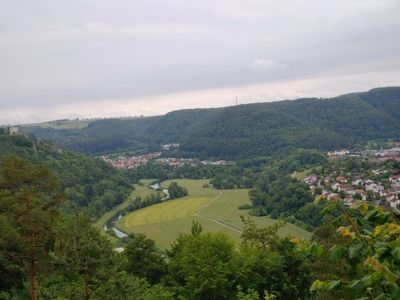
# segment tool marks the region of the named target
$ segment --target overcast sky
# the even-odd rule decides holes
[[[281,100],[307,96],[326,97],[383,86],[400,85],[400,0],[245,0],[204,0],[200,1],[182,0],[135,1],[103,0],[0,0],[0,124],[9,124],[35,122],[62,118],[155,115],[182,108],[209,107],[234,105],[236,95],[240,103]]]

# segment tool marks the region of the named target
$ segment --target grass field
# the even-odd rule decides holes
[[[135,184],[134,186],[135,188],[129,197],[122,203],[116,206],[110,211],[109,211],[101,216],[94,224],[95,227],[102,229],[107,222],[112,218],[120,211],[124,209],[130,204],[131,200],[137,197],[140,197],[145,198],[145,197],[155,193],[155,191],[147,187],[156,180],[153,179],[147,179],[145,180],[141,180],[140,183],[142,184]]]
[[[59,120],[55,121],[41,123],[37,123],[24,125],[24,127],[30,127],[35,126],[43,128],[64,129],[81,129],[88,126],[91,121],[89,120]]]
[[[248,210],[239,210],[238,206],[242,204],[249,203],[248,194],[248,190],[244,189],[226,190],[217,190],[210,188],[203,188],[204,183],[209,182],[206,180],[197,180],[177,179],[178,184],[187,188],[189,195],[183,198],[171,200],[135,211],[129,214],[116,223],[119,228],[128,233],[143,233],[150,238],[155,240],[158,246],[163,249],[169,248],[172,241],[176,239],[181,232],[189,232],[193,220],[201,223],[205,231],[216,232],[224,232],[228,234],[239,243],[242,226],[240,219],[240,215],[248,215]],[[299,237],[309,239],[310,233],[292,224],[289,224],[279,231],[280,235]],[[276,221],[266,217],[251,217],[261,226],[271,225]],[[171,181],[165,181],[160,185],[164,188],[168,186]]]
[[[314,170],[320,171],[322,168],[322,166],[318,166],[302,171],[298,172],[296,171],[292,174],[292,178],[296,178],[298,180],[302,180],[307,176],[312,173],[313,169]]]

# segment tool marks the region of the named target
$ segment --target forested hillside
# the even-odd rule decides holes
[[[142,152],[158,150],[161,143],[180,142],[181,146],[176,150],[178,155],[232,159],[263,156],[286,153],[298,148],[328,150],[363,143],[368,140],[396,138],[400,138],[400,87],[374,89],[368,92],[350,94],[328,99],[301,99],[293,101],[284,101],[243,105],[216,109],[199,109],[175,111],[162,116],[124,120],[114,119],[94,121],[82,129],[62,130],[35,127],[23,128],[24,131],[35,134],[39,139],[52,139],[69,148],[92,154],[98,154],[122,151]]]
[[[195,130],[213,118],[219,110],[217,109],[191,109],[172,112],[162,116],[127,119],[113,119],[97,120],[92,122],[86,127],[79,129],[59,129],[37,126],[22,127],[25,133],[33,133],[38,139],[49,139],[66,146],[71,149],[91,154],[100,154],[124,151],[130,151],[134,153],[141,153],[159,150],[162,143],[177,142],[181,141],[183,137],[189,135],[191,131]]]
[[[77,208],[85,210],[94,218],[99,216],[124,200],[132,190],[130,179],[123,173],[113,168],[99,159],[95,159],[86,155],[62,149],[49,142],[41,142],[37,141],[33,138],[20,135],[8,136],[4,131],[0,131],[0,159],[5,157],[16,156],[26,159],[35,165],[41,165],[49,168],[60,181],[60,190],[65,193],[68,200],[63,203],[63,207],[68,211],[73,211]]]
[[[399,255],[400,251],[400,212],[397,208],[386,212],[382,207],[369,207],[367,202],[356,203],[349,207],[338,197],[331,200],[322,195],[314,199],[307,186],[290,176],[299,171],[322,172],[328,164],[326,157],[318,151],[297,149],[293,154],[284,156],[280,149],[281,158],[273,157],[242,160],[219,169],[213,166],[201,166],[197,171],[186,165],[173,170],[167,166],[152,164],[128,171],[130,178],[157,177],[214,176],[213,187],[229,188],[242,187],[251,188],[250,194],[251,206],[242,207],[257,215],[269,214],[282,219],[269,227],[262,227],[250,218],[241,217],[243,227],[239,245],[224,233],[206,232],[200,223],[180,227],[182,232],[167,251],[161,254],[154,241],[141,234],[130,235],[123,240],[126,246],[122,253],[117,253],[111,244],[81,211],[86,209],[93,217],[119,203],[131,190],[128,174],[113,169],[100,160],[61,148],[50,142],[20,135],[11,136],[0,130],[0,299],[229,299],[400,299]],[[384,127],[372,127],[368,134],[356,127],[352,128],[366,140],[379,131],[395,134],[395,112],[384,105],[378,110],[360,98],[354,100],[352,95],[348,99],[347,110],[357,101],[372,113],[368,116],[385,116]],[[279,236],[277,230],[287,222],[304,223],[315,228],[311,241]],[[210,133],[206,129],[229,109],[213,110],[215,115],[200,125],[182,117],[180,130],[186,133],[199,127],[198,138]],[[302,114],[307,115],[306,108],[301,104],[316,100],[297,101],[297,112],[285,112],[284,106],[291,102],[282,102],[269,106],[285,114],[290,128],[294,132]],[[153,122],[151,126],[162,126],[164,117],[143,119],[143,132],[149,130],[145,122]],[[376,124],[374,120],[351,119],[349,114],[343,114],[350,124]],[[173,125],[176,119],[172,115],[169,126],[164,126],[165,132],[175,132]],[[319,117],[314,116],[315,124],[323,124],[324,115],[322,108]],[[263,118],[255,119],[256,112],[251,112],[255,123],[264,124]],[[252,138],[252,133],[245,130],[237,135]],[[252,122],[244,123],[246,113],[240,121],[249,126],[255,126]],[[262,139],[262,131],[270,129],[260,127],[258,133]],[[236,139],[235,132],[228,131],[232,140]],[[277,116],[273,121],[284,127]],[[200,110],[194,113],[206,114],[208,110]],[[253,145],[263,147],[270,146],[266,143]],[[56,177],[60,180],[61,188],[58,187]],[[266,113],[256,108],[261,115]],[[228,108],[238,110],[243,107]]]
[[[371,139],[399,138],[400,133],[400,119],[397,113],[392,113],[400,110],[400,88],[392,88],[390,89],[378,89],[365,93],[347,95],[330,99],[302,99],[294,101],[289,101],[244,105],[226,108],[214,119],[188,137],[183,140],[180,150],[202,156],[210,156],[230,158],[247,157],[276,154],[299,148],[314,148],[325,150],[348,146]]]

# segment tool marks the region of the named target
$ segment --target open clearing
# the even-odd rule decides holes
[[[198,180],[179,179],[175,180],[178,184],[187,188],[189,195],[183,198],[171,200],[135,211],[127,215],[117,222],[118,228],[128,233],[143,233],[150,238],[156,241],[157,245],[162,249],[169,248],[171,244],[178,236],[182,232],[189,232],[193,221],[197,221],[202,224],[204,231],[215,232],[224,232],[228,234],[237,242],[239,242],[242,228],[240,219],[240,215],[247,215],[249,210],[239,210],[238,206],[249,202],[247,189],[222,190],[218,190],[211,188],[203,188],[203,185],[209,180]],[[288,224],[278,232],[280,235],[299,237],[307,239],[310,238],[310,233],[292,224]],[[258,225],[263,226],[271,225],[277,221],[267,217],[252,217]],[[166,189],[171,181],[165,181],[160,185]]]
[[[310,168],[303,171],[296,171],[292,174],[292,178],[294,178],[301,181],[302,180],[307,176],[312,173],[313,170],[320,171],[321,171],[322,167],[323,166],[317,166]]]
[[[22,126],[25,127],[39,127],[43,128],[62,129],[81,129],[88,126],[92,121],[90,120],[56,120],[58,121],[53,121],[40,123],[28,124]]]

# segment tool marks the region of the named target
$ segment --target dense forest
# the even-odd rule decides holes
[[[212,119],[218,110],[195,109],[193,110],[183,110],[170,113],[164,116],[149,117],[126,119],[109,119],[93,121],[88,126],[81,129],[62,129],[46,128],[31,126],[22,128],[25,133],[32,133],[40,139],[50,139],[71,149],[76,150],[90,154],[100,154],[125,151],[133,153],[142,153],[160,150],[160,144],[179,141],[185,136],[206,122]]]
[[[9,136],[3,129],[0,133],[0,158],[6,157],[12,155],[27,159],[33,164],[47,166],[60,180],[60,190],[70,200],[64,203],[63,208],[71,212],[80,209],[85,210],[91,217],[95,218],[99,216],[121,202],[129,195],[133,188],[132,181],[124,172],[117,170],[100,160],[75,152],[63,149],[50,142],[44,141],[38,141],[33,137],[29,137],[22,135],[17,135]]]
[[[129,120],[113,119],[92,121],[88,126],[81,129],[56,129],[31,126],[23,127],[23,131],[34,134],[40,139],[51,139],[64,146],[90,154],[99,154],[126,151],[138,153],[160,150],[160,143],[180,142],[181,146],[167,155],[173,155],[209,158],[240,159],[289,153],[297,148],[329,150],[361,144],[369,140],[400,138],[400,87],[374,89],[367,92],[350,94],[328,99],[304,99],[266,103],[249,104],[217,109],[198,109],[175,111],[162,116],[130,119]]]

